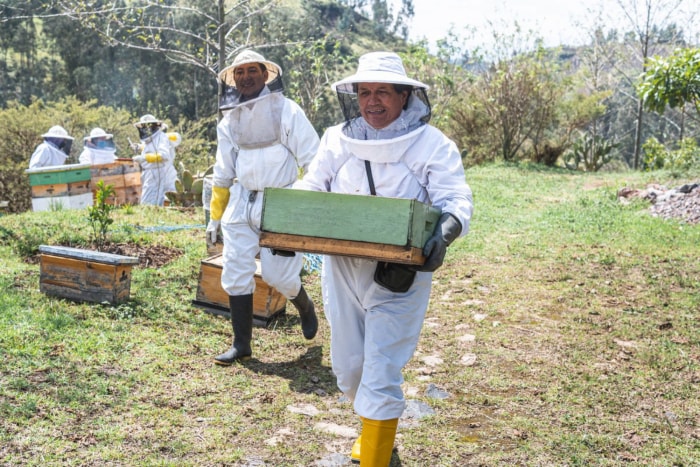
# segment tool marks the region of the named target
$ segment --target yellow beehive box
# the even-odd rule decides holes
[[[223,256],[219,254],[201,261],[199,280],[196,296],[193,304],[207,312],[230,318],[229,303],[228,295],[221,286],[221,277],[223,266]],[[285,312],[286,304],[286,298],[262,279],[259,259],[256,260],[257,268],[255,275],[256,288],[253,297],[254,324],[265,326],[275,318]]]

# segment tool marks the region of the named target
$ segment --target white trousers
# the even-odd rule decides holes
[[[262,279],[288,299],[295,299],[301,288],[300,272],[303,266],[303,253],[298,253],[293,257],[274,256],[270,249],[259,247],[259,231],[262,200],[262,193],[258,193],[256,199],[250,203],[246,198],[247,192],[236,184],[227,208],[224,214],[221,226],[224,239],[221,285],[228,295],[242,295],[254,293],[255,289],[256,255],[260,254],[261,271]]]
[[[399,418],[404,411],[405,402],[401,385],[403,381],[402,370],[414,353],[418,342],[430,295],[432,273],[418,272],[411,288],[405,293],[393,293],[374,282],[375,261],[354,258],[325,256],[322,274],[322,289],[325,314],[331,326],[331,360],[338,387],[345,395],[354,400],[354,408],[357,414],[363,417],[376,420]]]
[[[175,191],[175,182],[177,175],[173,166],[169,164],[161,163],[160,166],[150,167],[142,169],[141,176],[141,191],[140,204],[145,205],[152,205],[163,206],[166,198],[165,193],[168,191]]]

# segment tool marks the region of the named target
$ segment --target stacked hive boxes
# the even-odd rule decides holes
[[[92,184],[91,182],[93,196],[96,196],[97,185],[98,181],[103,180],[105,185],[112,185],[115,192],[115,197],[109,200],[110,204],[121,205],[129,204],[134,205],[139,204],[141,193],[141,176],[139,164],[129,159],[118,159],[114,163],[94,165],[90,168]]]
[[[29,169],[25,171],[29,176],[32,194],[32,205],[33,211],[43,211],[65,209],[80,209],[93,205],[93,196],[91,190],[91,173],[89,164],[68,164],[66,165]]]

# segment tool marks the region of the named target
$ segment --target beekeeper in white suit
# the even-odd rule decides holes
[[[215,364],[229,365],[252,354],[251,346],[253,311],[253,294],[255,289],[256,255],[260,255],[262,279],[290,300],[300,313],[302,331],[305,338],[311,339],[316,335],[318,324],[314,306],[301,283],[300,274],[303,263],[302,255],[291,252],[275,252],[259,246],[260,225],[264,189],[268,187],[290,187],[298,179],[298,168],[305,170],[316,153],[319,141],[318,135],[300,107],[282,94],[281,68],[258,53],[249,50],[241,52],[230,66],[221,71],[219,75],[222,86],[221,108],[224,115],[217,128],[218,146],[212,180],[212,196],[210,206],[210,221],[206,230],[207,241],[211,244],[216,243],[219,227],[223,234],[223,268],[220,285],[228,293],[234,339],[229,350],[215,357]]]
[[[63,165],[70,152],[74,138],[70,136],[66,130],[61,126],[57,125],[50,128],[42,137],[45,140],[37,146],[30,159],[29,168],[31,169],[52,166],[58,166]]]
[[[472,212],[472,193],[465,180],[465,174],[457,146],[436,128],[428,124],[431,113],[426,84],[407,77],[400,56],[389,52],[374,52],[361,56],[356,74],[331,85],[338,97],[347,122],[328,129],[322,138],[318,153],[304,178],[294,187],[309,190],[413,199],[429,204],[443,211],[435,230],[422,249],[426,259],[424,266],[411,267],[357,258],[325,256],[323,261],[322,286],[325,313],[331,328],[331,362],[338,386],[354,403],[354,409],[362,421],[362,431],[350,455],[363,466],[384,467],[389,465],[399,418],[406,407],[402,389],[402,370],[416,349],[429,300],[433,271],[442,265],[447,246],[458,237],[467,234]]]
[[[142,187],[140,204],[146,204],[162,206],[166,198],[165,193],[169,191],[175,191],[175,182],[177,178],[177,173],[174,167],[174,156],[169,139],[162,129],[163,122],[157,119],[153,115],[145,114],[133,125],[138,129],[141,142],[141,155],[134,157],[133,160],[139,163],[142,169],[141,178]]]
[[[80,155],[79,160],[80,163],[95,164],[106,164],[113,163],[116,159],[116,148],[113,139],[113,135],[105,132],[102,128],[96,127],[91,130],[89,135],[84,138],[84,148]]]

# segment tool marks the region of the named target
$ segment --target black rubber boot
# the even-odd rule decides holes
[[[304,337],[309,340],[314,338],[317,332],[318,326],[318,322],[313,303],[308,296],[302,284],[297,297],[291,300],[291,301],[297,309],[300,315],[301,321],[301,325]]]
[[[233,329],[233,342],[231,348],[226,352],[215,357],[215,363],[221,365],[231,365],[237,360],[247,360],[252,354],[251,345],[253,321],[253,294],[236,296],[229,296],[229,301],[232,327]]]

